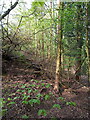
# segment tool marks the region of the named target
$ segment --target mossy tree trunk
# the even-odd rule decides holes
[[[76,32],[77,36],[76,34],[77,46],[77,51],[76,64],[76,71],[75,76],[77,81],[79,81],[81,77],[81,61],[82,63],[81,59],[81,55],[82,43],[83,43],[82,40],[83,42],[82,35],[82,26],[81,22],[82,12],[82,6],[81,5],[77,3],[77,21],[76,26],[77,24],[77,30],[76,28],[77,31]]]
[[[54,88],[55,92],[59,92],[59,84],[61,80],[61,50],[62,36],[62,32],[61,19],[61,15],[62,3],[59,1],[61,0],[59,0],[58,11],[58,35],[57,42],[58,40],[57,54],[56,66],[56,70],[55,83]]]
[[[86,4],[86,49],[88,61],[88,79],[90,82],[90,2],[89,2],[87,3]]]

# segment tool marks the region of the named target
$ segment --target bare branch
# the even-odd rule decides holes
[[[3,18],[4,20],[4,16],[5,17],[9,14],[11,10],[15,8],[17,5],[19,0],[17,0],[8,10],[4,12],[4,14],[0,16],[0,22]]]
[[[13,38],[14,38],[18,30],[23,18],[28,17],[32,15],[33,15],[36,10],[36,9],[30,14],[25,16],[21,16],[19,23],[16,29],[16,31],[13,36]]]

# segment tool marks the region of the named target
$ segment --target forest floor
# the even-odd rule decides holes
[[[57,118],[61,120],[63,118],[67,120],[69,119],[74,120],[72,119],[78,120],[76,119],[89,120],[89,113],[90,109],[89,104],[89,97],[90,99],[89,93],[89,89],[88,82],[87,78],[83,77],[80,83],[78,82],[73,82],[73,83],[70,88],[67,88],[62,91],[62,95],[58,94],[55,94],[53,90],[54,80],[53,78],[50,79],[42,73],[40,66],[34,64],[30,66],[28,66],[23,63],[12,62],[8,62],[6,66],[6,72],[2,77],[2,95],[4,99],[4,105],[3,109],[6,109],[6,112],[4,113],[3,114],[2,120],[20,120],[24,119],[35,120],[45,118],[45,120],[56,120]],[[40,112],[41,109],[41,114]],[[33,99],[33,103],[32,101]]]

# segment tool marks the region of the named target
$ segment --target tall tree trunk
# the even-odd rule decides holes
[[[42,30],[42,55],[44,61],[44,32]],[[43,27],[44,29],[44,26]]]
[[[87,3],[86,4],[86,49],[88,60],[88,79],[90,82],[90,2],[89,2]]]
[[[56,67],[56,72],[55,83],[54,90],[57,92],[59,92],[59,84],[61,80],[61,49],[62,35],[62,29],[61,22],[61,18],[60,13],[61,15],[61,10],[59,9],[62,9],[62,2],[61,4],[60,0],[59,1],[58,10],[59,8],[58,13],[58,38],[57,39],[58,43],[57,54]]]
[[[75,77],[76,75],[76,80],[79,81],[81,76],[81,54],[82,44],[82,40],[81,35],[82,37],[81,33],[82,29],[81,31],[81,16],[82,10],[81,5],[77,5],[77,39],[76,37],[77,41],[77,51],[76,64],[76,70]],[[77,4],[78,4],[78,3],[77,2]]]

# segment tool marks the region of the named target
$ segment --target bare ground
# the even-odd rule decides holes
[[[35,65],[30,67],[25,66],[25,64],[19,63],[10,63],[9,61],[7,65],[5,65],[5,74],[3,75],[2,84],[2,96],[6,99],[4,100],[8,102],[4,105],[4,109],[7,109],[7,111],[2,118],[2,120],[22,120],[22,115],[26,115],[29,116],[29,120],[45,119],[54,120],[57,118],[58,119],[65,119],[67,120],[72,119],[70,120],[76,119],[74,120],[80,119],[84,120],[89,120],[90,116],[89,115],[90,108],[89,104],[90,100],[90,94],[87,77],[83,76],[80,83],[78,82],[74,82],[72,83],[70,88],[67,88],[63,89],[62,95],[58,94],[55,94],[53,90],[54,80],[53,78],[49,78],[43,74],[41,69],[37,69],[40,67],[35,67]],[[33,86],[33,91],[35,91],[36,89],[37,92],[26,93],[28,92],[26,91],[23,92],[31,97],[28,99],[35,98],[38,93],[42,94],[44,96],[49,94],[51,99],[45,100],[44,97],[41,97],[40,100],[41,101],[39,105],[37,104],[31,106],[27,104],[22,104],[22,92],[17,92],[18,89],[23,90],[24,90],[28,89],[29,85],[31,85],[33,84],[37,86]],[[45,109],[47,111],[47,115],[45,116],[39,116],[37,111],[41,109]],[[7,99],[12,97],[12,101],[13,101],[16,103],[9,106],[8,103],[11,102]],[[55,104],[59,104],[61,108],[61,109],[51,107]],[[76,105],[67,105],[66,103],[71,101],[76,103]],[[50,84],[50,86],[49,88],[45,88],[45,85],[47,85]],[[26,85],[26,87],[25,88],[21,88],[21,85]],[[64,100],[60,99],[57,98],[61,97],[65,99]],[[38,82],[33,81],[33,79],[37,80]],[[15,97],[19,97],[19,98],[14,100]]]

